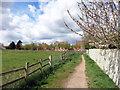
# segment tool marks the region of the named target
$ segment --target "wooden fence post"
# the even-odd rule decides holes
[[[49,56],[49,64],[51,68],[52,66],[52,56]]]
[[[28,74],[29,62],[26,62],[25,67],[25,82],[27,85],[27,78]]]
[[[42,59],[40,59],[40,67],[41,65],[40,70],[42,73]]]

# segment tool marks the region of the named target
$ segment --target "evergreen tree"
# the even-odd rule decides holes
[[[22,47],[22,41],[20,40],[17,42],[16,49],[19,49],[19,51]]]
[[[9,49],[15,49],[15,43],[13,42],[11,42],[9,46]]]

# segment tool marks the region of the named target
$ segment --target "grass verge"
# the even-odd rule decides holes
[[[114,83],[112,80],[113,79],[108,78],[110,77],[104,73],[103,70],[100,69],[100,68],[88,55],[84,54],[84,55],[86,62],[86,71],[88,78],[88,87],[91,88],[118,88]]]

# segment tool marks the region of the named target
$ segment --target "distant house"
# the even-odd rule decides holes
[[[60,44],[64,44],[64,42],[60,42]]]
[[[64,48],[62,48],[62,51],[66,51],[66,49]]]
[[[76,51],[76,48],[73,48],[74,51]]]
[[[53,49],[55,48],[50,48],[51,51],[55,50]]]
[[[63,48],[61,48],[55,47],[55,51],[67,51],[67,49]]]
[[[55,47],[55,51],[59,51],[61,50],[57,47]]]
[[[85,49],[84,50],[84,45],[82,41],[76,41],[76,45],[79,46],[77,48],[73,48],[75,52],[76,51],[84,51]]]
[[[5,50],[6,48],[2,46],[0,46],[0,50]]]
[[[6,49],[2,43],[0,43],[0,50],[5,50]]]
[[[41,45],[42,45],[43,50],[47,50],[46,45],[46,43],[42,43]]]
[[[81,41],[76,41],[76,44],[81,45],[83,45],[83,42]]]
[[[53,44],[58,46],[55,47],[55,51],[67,51],[65,48],[61,47],[59,49],[58,45],[61,44],[69,43],[67,41],[63,42],[62,42],[57,41]]]
[[[66,49],[64,48],[60,48],[60,51],[66,51]]]

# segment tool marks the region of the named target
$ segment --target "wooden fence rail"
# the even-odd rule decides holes
[[[24,70],[26,69],[24,68],[20,68],[15,70],[14,70],[2,73],[0,73],[0,76],[3,76],[7,74],[19,71]]]
[[[9,85],[14,83],[22,79],[25,79],[25,83],[27,84],[27,77],[32,74],[39,70],[42,72],[42,69],[48,65],[50,65],[51,68],[52,64],[52,61],[51,63],[52,59],[53,58],[48,58],[44,60],[40,59],[40,62],[35,63],[31,65],[29,65],[29,61],[28,63],[27,61],[25,67],[14,70],[2,73],[0,73],[0,76],[4,76],[11,73],[20,71],[25,70],[25,76],[21,77],[10,82],[4,84],[0,86],[0,88],[2,88]],[[30,68],[36,65],[38,65],[39,63],[40,67],[29,73],[28,70]],[[42,65],[43,62],[48,61],[49,59],[49,63],[48,63],[44,65]],[[49,57],[51,57],[50,55]]]
[[[25,67],[14,70],[2,73],[0,73],[0,76],[4,76],[8,74],[20,71],[24,71],[23,70],[25,71],[25,75],[21,77],[10,82],[6,83],[2,85],[0,85],[0,88],[2,88],[14,83],[22,79],[25,79],[25,83],[27,84],[27,77],[32,74],[39,70],[42,72],[42,69],[48,65],[51,67],[52,67],[52,56],[53,55],[49,56],[50,57],[43,60],[41,58],[40,61],[31,65],[29,65],[29,62],[26,62]],[[40,66],[40,67],[29,73],[28,71],[30,70],[28,69],[34,66],[39,64]],[[64,54],[60,54],[60,60],[66,59],[65,58],[66,56],[71,54],[73,53],[68,54],[66,53],[62,53]],[[48,61],[49,59],[49,62],[47,64],[43,65],[43,62]]]

